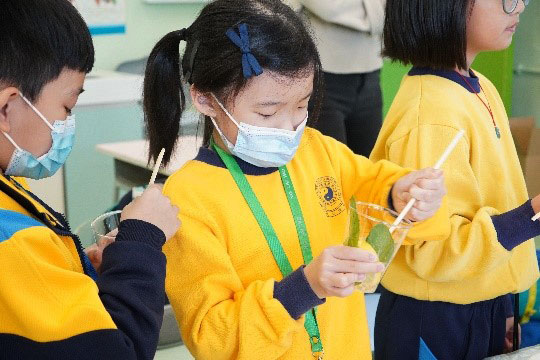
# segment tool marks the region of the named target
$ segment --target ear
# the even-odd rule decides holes
[[[19,92],[17,88],[13,87],[7,87],[0,90],[0,131],[7,133],[9,132],[11,128],[9,119],[9,115],[14,105],[14,101],[19,97]]]
[[[197,110],[201,113],[207,116],[213,117],[217,117],[217,112],[215,108],[215,101],[211,95],[207,93],[203,93],[197,89],[193,84],[190,88],[190,92],[192,99],[192,101]]]

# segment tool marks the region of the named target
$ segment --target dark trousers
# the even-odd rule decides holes
[[[319,131],[340,141],[346,145],[357,154],[369,156],[373,148],[382,125],[382,94],[380,84],[380,71],[378,70],[370,73],[358,74],[340,74],[324,73],[326,89],[321,113],[319,119],[313,126]]]
[[[383,288],[377,311],[375,325],[375,360],[416,360],[420,359],[455,360],[479,360],[489,356],[497,355],[503,353],[506,328],[506,318],[512,316],[511,297],[507,295],[490,300],[464,305],[441,302],[420,301],[412,298],[395,294]]]

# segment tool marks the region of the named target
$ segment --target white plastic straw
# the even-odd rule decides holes
[[[540,212],[538,213],[533,217],[532,216],[532,221],[536,221],[536,220],[540,219]]]
[[[460,130],[460,132],[456,135],[452,141],[448,146],[434,167],[436,170],[440,169],[450,154],[454,149],[463,136],[464,134],[464,130]],[[412,198],[401,212],[392,225],[390,229],[390,233],[393,233],[414,205],[417,199]]]
[[[162,149],[159,154],[155,165],[153,171],[149,184],[149,186],[154,184],[157,174],[161,165],[162,160],[165,152],[165,148],[162,148]]]

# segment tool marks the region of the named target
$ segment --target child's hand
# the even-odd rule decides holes
[[[505,338],[504,353],[508,353],[513,351],[513,346],[514,324],[514,317],[510,317],[506,319],[506,333]],[[521,342],[521,328],[518,324],[518,344],[522,343]]]
[[[101,237],[99,241],[84,250],[90,261],[95,269],[99,272],[100,267],[102,262],[102,255],[105,248],[110,244],[115,241],[115,237],[118,233],[118,229],[115,229],[109,233],[105,236]]]
[[[351,295],[354,290],[354,284],[364,280],[367,273],[374,273],[383,271],[384,266],[377,261],[377,257],[371,252],[355,248],[344,246],[333,246],[326,249],[308,265],[304,269],[305,275],[311,287],[317,296],[322,299],[331,296],[345,297]]]
[[[171,238],[177,231],[181,224],[178,215],[179,211],[178,207],[172,205],[168,197],[162,194],[163,185],[155,184],[148,187],[143,194],[135,199],[122,210],[121,220],[133,219],[145,221],[154,225],[163,231],[167,240]]]
[[[412,197],[417,200],[412,208],[407,214],[406,219],[413,221],[421,221],[432,217],[440,207],[443,198],[446,194],[443,172],[432,168],[426,168],[426,169],[415,171],[399,179],[394,185],[392,192],[393,205],[396,211],[400,213]]]
[[[535,214],[539,213],[540,211],[540,195],[537,195],[536,197],[532,199],[532,206]]]

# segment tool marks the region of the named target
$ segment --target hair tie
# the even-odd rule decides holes
[[[226,35],[233,43],[241,49],[242,55],[242,63],[243,75],[245,78],[249,78],[255,75],[256,76],[262,74],[263,70],[259,63],[251,51],[248,31],[247,24],[243,23],[238,25],[239,35],[235,32],[233,28],[227,29]]]
[[[175,32],[180,41],[185,41],[187,36],[187,29],[185,28],[181,28],[183,29],[178,30]]]
[[[184,77],[188,83],[192,83],[192,79],[191,79],[193,72],[194,61],[200,42],[199,40],[195,40],[194,45],[191,51],[188,63],[188,67],[183,71]],[[189,31],[186,27],[181,29],[175,32],[180,42],[181,41],[187,41]]]
[[[200,42],[199,40],[195,40],[195,41],[191,50],[188,65],[188,69],[186,69],[185,74],[185,78],[190,85],[192,82],[192,78],[195,58],[197,53]]]

